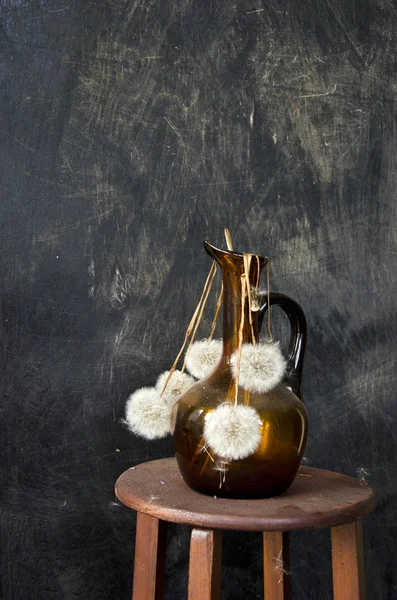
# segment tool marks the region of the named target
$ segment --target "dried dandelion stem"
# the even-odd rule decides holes
[[[212,462],[215,462],[214,458],[212,456],[205,445],[204,444],[203,449],[207,454]]]
[[[181,348],[171,368],[165,381],[160,395],[163,394],[175,369],[188,341],[196,322],[197,318],[201,311],[202,315],[202,305],[205,297],[205,302],[208,297],[207,290],[211,287],[213,279],[215,275],[216,270],[216,266],[215,262],[213,262],[205,283],[202,295],[189,324],[185,334],[185,338]]]
[[[245,285],[247,292],[249,311],[248,309],[249,317],[249,321],[250,325],[253,344],[256,345],[256,340],[253,326],[252,315],[252,301],[250,279],[250,270],[252,255],[244,253],[243,255],[244,267]]]
[[[235,391],[235,380],[233,379],[231,379],[226,397],[226,401],[233,400],[233,398]]]
[[[202,476],[207,467],[208,463],[210,459],[214,462],[214,461],[211,456],[207,451],[208,456],[207,456],[203,465],[200,471],[200,476]]]
[[[270,263],[268,259],[267,266],[267,290],[268,310],[268,325],[269,341],[271,342],[273,341],[273,337],[271,329],[271,317],[270,296]]]
[[[224,288],[222,281],[222,284],[217,303],[215,316],[211,328],[211,332],[208,340],[212,340],[215,330],[220,311],[222,304]],[[233,250],[233,247],[231,235],[229,229],[225,228],[224,233],[228,250],[231,251]]]
[[[260,260],[259,255],[256,255],[257,267],[257,272],[256,283],[255,287],[256,291],[258,291],[260,278]]]
[[[227,247],[229,251],[233,251],[232,237],[228,228],[225,228],[224,231]]]
[[[190,467],[192,466],[197,456],[203,451],[203,447],[205,446],[205,440],[203,435],[202,435],[197,446],[194,454],[192,458],[190,463]]]
[[[220,311],[222,304],[224,288],[223,283],[222,284],[216,307],[216,311],[213,322],[211,328],[211,332],[208,340],[212,340],[215,330]]]
[[[238,353],[236,369],[235,386],[235,407],[238,403],[238,385],[240,372],[241,360],[241,353],[243,341],[243,335],[245,315],[245,290],[244,292],[245,284],[245,277],[243,274],[241,277],[242,296],[241,303],[241,314],[239,332],[238,349]]]

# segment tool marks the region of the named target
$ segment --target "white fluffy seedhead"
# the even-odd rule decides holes
[[[159,392],[153,387],[145,387],[137,390],[128,398],[126,405],[126,416],[125,421],[129,429],[135,434],[150,440],[164,437],[170,433],[170,417],[171,410],[170,405],[165,398],[161,397]]]
[[[206,443],[221,459],[228,460],[236,460],[245,458],[255,452],[261,440],[261,421],[259,415],[255,409],[250,406],[236,405],[226,403],[219,406],[214,410],[206,415],[204,429],[204,438]]]
[[[278,344],[272,343],[259,343],[255,345],[247,344],[242,344],[239,380],[239,384],[243,389],[256,393],[268,392],[282,381],[286,367],[286,363]],[[233,355],[231,361],[231,368],[233,376],[236,378],[237,374],[238,358],[238,350]]]
[[[203,340],[192,343],[186,354],[186,367],[191,374],[198,379],[205,377],[212,373],[220,361],[223,347],[222,341],[218,340]]]
[[[179,370],[175,370],[172,375],[162,396],[171,404],[172,404],[186,391],[195,383],[195,379],[187,373],[183,373]],[[170,371],[166,371],[160,375],[157,381],[156,386],[157,391],[161,394],[166,380]]]

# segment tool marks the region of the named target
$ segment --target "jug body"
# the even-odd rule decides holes
[[[307,414],[303,403],[285,385],[280,384],[266,394],[250,394],[250,406],[256,409],[261,421],[261,441],[256,451],[244,459],[225,461],[213,454],[210,449],[205,448],[203,433],[206,416],[226,397],[230,386],[230,377],[228,373],[216,373],[197,383],[178,400],[174,437],[176,459],[182,475],[187,484],[197,491],[213,495],[240,498],[268,497],[282,493],[292,484],[300,464],[305,446],[307,433]],[[244,392],[241,393],[240,403],[244,404]]]

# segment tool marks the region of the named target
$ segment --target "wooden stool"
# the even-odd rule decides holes
[[[365,596],[361,519],[374,509],[375,499],[371,488],[362,482],[347,476],[319,469],[302,467],[290,489],[279,497],[255,500],[226,499],[203,495],[193,491],[183,482],[174,457],[141,464],[126,471],[119,477],[115,487],[116,495],[123,504],[138,511],[137,520],[133,593],[132,600],[158,600],[163,599],[167,521],[193,526],[190,545],[188,600],[218,600],[220,596],[221,562],[221,530],[263,531],[264,596],[266,600],[286,600],[290,597],[288,573],[289,567],[288,531],[331,527],[334,600],[362,600]]]

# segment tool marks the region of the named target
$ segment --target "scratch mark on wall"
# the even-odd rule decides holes
[[[335,83],[333,87],[333,88],[326,92],[322,93],[305,94],[298,96],[301,98],[311,98],[316,97],[327,96],[331,95],[335,92],[337,88],[337,84]]]

